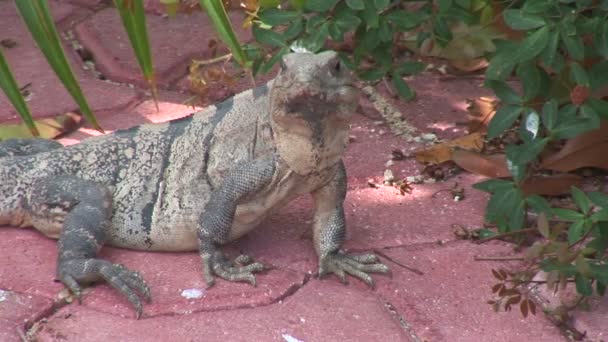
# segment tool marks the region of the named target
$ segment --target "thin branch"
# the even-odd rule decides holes
[[[506,237],[512,236],[524,233],[530,233],[538,231],[539,230],[535,227],[531,227],[533,228],[527,228],[515,231],[508,232],[499,234],[486,238],[478,240],[477,243],[480,244],[493,240],[500,239]]]

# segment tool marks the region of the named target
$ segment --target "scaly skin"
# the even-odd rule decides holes
[[[32,226],[51,238],[57,238],[59,251],[57,277],[80,299],[81,284],[104,279],[132,303],[139,318],[142,312],[142,299],[150,301],[150,290],[138,273],[98,258],[99,249],[106,244],[133,249],[156,251],[179,251],[198,250],[202,259],[204,279],[211,287],[217,277],[231,281],[244,281],[255,285],[255,273],[263,270],[264,266],[244,256],[230,262],[220,250],[220,246],[249,232],[270,213],[299,195],[311,193],[315,204],[313,231],[315,249],[319,258],[319,275],[334,273],[345,283],[347,273],[373,286],[370,272],[386,273],[390,270],[373,255],[351,256],[340,250],[345,234],[343,203],[346,192],[346,173],[341,159],[348,139],[348,123],[358,101],[350,73],[341,65],[336,53],[329,51],[318,54],[294,53],[283,57],[281,72],[269,84],[238,94],[220,104],[209,107],[189,117],[160,124],[148,124],[86,140],[79,144],[63,148],[54,143],[38,140],[1,142],[0,148],[0,225]]]

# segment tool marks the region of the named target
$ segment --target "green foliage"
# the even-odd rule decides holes
[[[34,0],[30,1],[17,1],[15,4],[26,25],[44,56],[63,84],[80,108],[83,114],[92,125],[99,130],[101,129],[92,113],[88,104],[65,56],[48,4],[46,0]],[[23,111],[23,107],[19,104],[21,101],[17,99],[17,108],[28,125],[32,124],[31,117],[28,112]]]
[[[422,2],[413,8],[402,1],[376,0],[371,1],[355,0],[338,0],[324,1],[308,0],[303,7],[282,5],[284,9],[274,8],[260,8],[253,32],[257,43],[246,47],[254,55],[253,70],[254,74],[269,70],[277,61],[276,56],[289,52],[286,47],[316,52],[324,48],[328,42],[343,43],[346,37],[353,37],[354,45],[352,50],[340,53],[344,63],[355,70],[360,79],[368,81],[378,81],[384,78],[389,78],[397,94],[408,100],[414,98],[415,92],[403,81],[403,76],[413,75],[422,72],[425,68],[425,64],[413,61],[403,62],[399,60],[395,50],[403,33],[417,31],[419,45],[426,40],[431,40],[443,46],[451,40],[452,34],[449,24],[457,20],[459,15],[469,16],[470,1],[442,1],[436,10],[430,2],[426,3]]]

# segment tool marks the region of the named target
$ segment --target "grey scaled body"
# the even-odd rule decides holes
[[[37,139],[0,142],[0,225],[34,227],[48,237],[59,239],[58,278],[80,298],[80,284],[103,279],[129,299],[140,316],[142,309],[141,298],[150,300],[150,290],[138,273],[96,257],[104,244],[133,249],[156,251],[180,251],[199,250],[203,264],[203,274],[210,287],[218,277],[228,280],[255,283],[254,273],[263,270],[263,265],[243,257],[233,261],[227,259],[217,247],[249,232],[269,214],[299,195],[310,193],[315,203],[313,230],[314,245],[319,258],[319,274],[334,273],[342,280],[349,274],[373,285],[369,272],[389,272],[373,254],[353,256],[340,251],[345,232],[343,203],[346,192],[346,174],[341,160],[348,138],[348,123],[357,103],[357,93],[352,84],[351,75],[340,63],[336,53],[329,51],[318,54],[296,53],[284,56],[280,74],[268,84],[236,95],[220,104],[209,107],[191,116],[161,124],[147,124],[86,140],[79,144],[63,148],[58,144]]]

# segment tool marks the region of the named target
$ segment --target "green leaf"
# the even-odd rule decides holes
[[[571,58],[575,60],[579,61],[583,60],[585,55],[584,50],[584,44],[582,38],[574,33],[575,34],[570,34],[560,30],[560,35],[563,42]]]
[[[578,293],[584,296],[591,296],[593,292],[593,290],[591,280],[588,279],[578,272],[575,276],[576,289]]]
[[[412,13],[402,10],[391,10],[386,16],[387,19],[396,26],[399,30],[404,31],[408,31],[413,29],[419,26],[423,21],[427,19],[427,15],[420,15],[420,13]]]
[[[592,90],[596,90],[604,87],[608,85],[608,60],[605,60],[598,63],[594,63],[591,67],[589,71],[590,82]]]
[[[524,12],[529,13],[542,13],[547,11],[555,6],[555,4],[553,0],[535,0],[533,1],[527,1],[523,4],[522,9]]]
[[[451,0],[438,0],[439,9],[439,13],[445,14],[452,6],[453,5],[453,1]]]
[[[452,32],[445,17],[438,17],[434,19],[433,27],[433,31],[436,42],[440,44],[440,46],[446,46],[452,40],[453,36]]]
[[[575,243],[581,239],[585,232],[585,220],[581,219],[576,221],[571,224],[568,230],[568,243],[571,245]]]
[[[521,79],[522,87],[523,85],[524,100],[528,101],[532,99],[538,95],[540,91],[541,81],[541,75],[538,69],[535,62],[523,62],[525,63],[520,63],[516,71],[517,76]]]
[[[213,0],[199,0],[200,5],[205,11],[209,17],[219,37],[229,48],[236,62],[241,66],[245,66],[249,63],[232,27],[230,20],[227,15],[226,11],[221,1]]]
[[[580,64],[576,62],[572,62],[570,65],[571,77],[578,85],[586,86],[589,87],[590,85],[589,76],[588,78],[587,73],[584,69]]]
[[[2,49],[0,49],[0,87],[13,106],[15,108],[33,136],[39,136],[40,134],[36,127],[30,111],[20,91],[20,87],[15,80],[13,74],[12,74],[4,56],[2,53]]]
[[[358,37],[358,41],[357,46],[355,50],[355,54],[361,56],[370,54],[381,42],[378,36],[378,29],[370,29],[361,33],[362,35]]]
[[[304,26],[303,21],[304,20],[300,18],[290,23],[290,24],[287,28],[282,34],[285,41],[288,41],[293,39],[299,36],[302,32]]]
[[[275,52],[271,58],[266,62],[261,65],[259,69],[259,73],[264,74],[270,71],[275,64],[288,52],[289,52],[289,48],[285,47],[284,47],[279,50],[279,51]]]
[[[535,14],[527,13],[521,10],[513,9],[508,9],[503,12],[503,17],[507,25],[512,28],[516,30],[528,30],[540,27],[546,24],[545,20],[540,16]]]
[[[259,4],[262,9],[271,8],[275,8],[280,5],[280,3],[283,1],[279,0],[258,0]]]
[[[602,208],[608,209],[608,195],[605,194],[601,192],[589,192],[588,195],[589,198],[593,204]]]
[[[353,30],[357,28],[361,23],[361,19],[355,15],[349,8],[345,7],[342,11],[338,12],[334,18],[334,23],[339,27],[346,31]]]
[[[608,247],[608,240],[602,237],[600,237],[594,239],[585,245],[586,248],[590,248],[594,250],[601,255],[604,255],[605,252]]]
[[[594,98],[590,98],[585,102],[588,104],[594,109],[598,116],[605,120],[608,120],[608,101]]]
[[[595,212],[590,218],[593,222],[597,222],[604,221],[604,222],[608,221],[608,209],[602,209],[602,210]]]
[[[295,9],[300,10],[304,9],[306,4],[309,1],[305,0],[289,0],[289,2]]]
[[[502,105],[497,111],[494,116],[491,120],[488,127],[488,139],[493,139],[512,126],[519,117],[521,113],[523,108],[521,106],[509,105]]]
[[[481,191],[492,193],[499,191],[505,191],[514,188],[515,184],[511,181],[504,180],[500,179],[491,179],[478,183],[474,184],[473,187],[474,188]]]
[[[319,26],[316,31],[315,31],[305,40],[304,44],[306,48],[310,51],[314,53],[319,51],[324,45],[326,41],[329,34],[329,22],[326,21]]]
[[[509,145],[506,147],[508,160],[514,164],[523,166],[536,158],[544,149],[550,138],[543,138],[541,139],[535,139],[521,145]]]
[[[558,108],[558,104],[555,99],[551,99],[545,103],[542,110],[541,118],[543,123],[548,130],[552,130],[555,125],[557,120]]]
[[[406,84],[400,76],[394,76],[392,77],[393,85],[400,97],[401,97],[407,101],[408,101],[412,100],[415,96],[416,95],[414,91]]]
[[[390,0],[374,0],[374,4],[377,10],[381,11],[385,9],[388,5],[390,2]]]
[[[559,33],[556,31],[551,31],[549,34],[548,42],[546,46],[541,53],[541,58],[544,63],[549,67],[555,68],[556,57],[558,52],[557,53],[557,49],[559,44]]]
[[[522,99],[506,82],[500,81],[489,81],[488,86],[495,92],[497,97],[502,101],[507,104],[517,104],[521,105]]]
[[[326,12],[333,8],[338,1],[339,0],[307,0],[306,3],[305,8],[310,11],[319,12]]]
[[[544,26],[530,35],[525,38],[520,45],[519,49],[515,53],[514,60],[518,62],[528,61],[535,58],[544,50],[547,45],[549,41],[550,32],[548,26]]]
[[[404,63],[403,63],[396,68],[395,71],[398,75],[414,75],[419,73],[425,70],[426,66],[426,64],[418,61],[409,61]]]
[[[486,78],[489,80],[504,80],[510,76],[517,62],[515,59],[515,55],[514,50],[500,50],[498,54],[493,57],[490,61],[490,63],[486,71]]]
[[[573,199],[577,206],[581,210],[583,214],[587,214],[589,212],[591,205],[591,203],[589,199],[585,194],[585,193],[576,187],[573,186],[571,189]]]
[[[252,31],[254,38],[260,43],[271,46],[278,47],[286,47],[285,37],[282,35],[272,30],[268,29],[263,29],[258,26],[253,26]]]
[[[67,60],[49,8],[47,1],[16,1],[15,4],[27,27],[39,48],[64,86],[78,105],[81,111],[88,121],[98,130],[102,130],[92,112]]]
[[[547,214],[551,213],[552,210],[550,205],[548,201],[543,197],[538,195],[531,195],[526,198],[526,202],[535,212],[539,214],[543,213]]]
[[[271,26],[275,26],[291,22],[295,20],[300,18],[302,14],[297,11],[292,11],[282,10],[275,8],[271,8],[263,10],[259,14],[259,19],[265,24]]]
[[[379,27],[378,33],[379,37],[382,42],[392,42],[393,38],[393,30],[392,25],[391,25],[386,17],[381,17]],[[389,52],[391,50],[390,46],[389,48]]]
[[[386,69],[375,67],[373,67],[366,70],[365,70],[359,74],[359,78],[364,81],[375,81],[379,80],[383,77],[384,77],[386,73]]]
[[[354,10],[363,10],[365,7],[364,1],[362,0],[346,0],[346,3],[348,7]]]
[[[552,208],[553,214],[566,221],[581,221],[584,219],[584,215],[577,211],[572,210],[568,209],[558,208]]]
[[[358,12],[359,16],[366,25],[366,29],[373,29],[378,28],[379,24],[379,15],[373,3],[367,0],[367,4],[363,10]]]
[[[559,124],[551,131],[551,137],[554,139],[567,139],[572,138],[590,130],[597,128],[595,120],[578,118],[574,118],[574,119],[566,121],[558,120]]]
[[[604,58],[608,58],[608,22],[604,21],[594,35],[594,43],[598,51]]]

